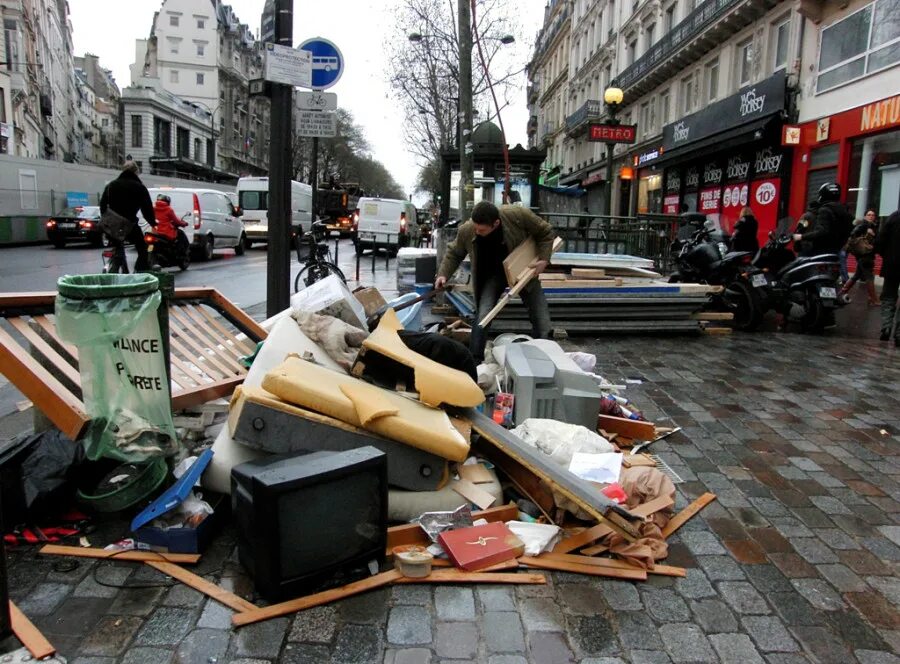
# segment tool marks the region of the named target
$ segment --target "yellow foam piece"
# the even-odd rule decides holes
[[[435,407],[444,404],[461,407],[476,407],[484,401],[484,394],[475,381],[468,375],[462,371],[445,366],[409,349],[396,333],[403,328],[393,309],[388,309],[381,319],[378,326],[362,344],[364,349],[380,353],[414,370],[415,388],[422,402]],[[364,354],[356,362],[365,362]]]
[[[319,366],[301,359],[295,355],[289,355],[285,361],[268,372],[261,383],[263,389],[283,400],[374,432],[452,461],[464,461],[469,451],[469,443],[453,425],[445,412],[368,383],[354,377]]]

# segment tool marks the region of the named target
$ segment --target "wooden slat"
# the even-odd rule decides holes
[[[191,307],[186,306],[186,308],[192,309],[195,314],[201,317],[216,329],[221,334],[232,342],[241,355],[246,355],[252,352],[252,346],[256,345],[239,339],[208,311],[206,306],[198,304]]]
[[[237,386],[244,382],[244,376],[235,376],[210,383],[205,383],[201,386],[188,391],[172,394],[172,411],[178,411],[206,403],[213,400],[231,395]]]
[[[61,373],[63,377],[69,381],[75,386],[80,386],[80,373],[24,320],[18,317],[13,317],[6,320],[31,344],[31,346]]]
[[[110,550],[87,547],[81,547],[47,544],[40,549],[39,553],[47,555],[62,555],[67,556],[100,559],[111,559],[144,562],[166,562],[186,564],[197,563],[200,559],[200,555],[196,554],[176,553],[162,553],[150,551],[130,550]]]
[[[676,531],[707,505],[716,499],[715,495],[707,492],[702,495],[671,519],[662,531],[663,536],[667,538]]]
[[[170,308],[170,322],[172,318],[177,320],[183,329],[193,334],[194,339],[208,350],[212,351],[219,360],[229,369],[231,374],[241,374],[247,370],[237,362],[233,354],[221,347],[222,341],[217,339],[209,330],[197,325],[179,306]]]
[[[66,435],[73,440],[77,440],[82,434],[90,419],[85,411],[84,404],[55,377],[28,354],[5,329],[0,328],[0,365],[11,382]]]
[[[170,325],[170,355],[176,350],[186,360],[194,364],[211,378],[215,380],[220,380],[230,376],[230,372],[226,372],[218,367],[218,364],[211,363],[208,358],[206,362],[199,363],[197,355],[203,356],[201,351],[193,352],[186,347],[182,341],[188,342],[189,338],[180,333],[176,336],[174,332],[175,328]]]
[[[254,343],[261,341],[267,338],[268,332],[243,310],[239,308],[232,302],[226,298],[218,290],[212,289],[209,298],[226,319],[232,319],[236,326],[242,330]]]
[[[599,524],[585,530],[569,538],[562,540],[553,548],[553,553],[564,554],[589,544],[613,532],[609,525]],[[667,496],[661,496],[629,510],[632,515],[639,518],[645,518],[658,511],[671,507],[674,503],[674,498]]]
[[[509,570],[514,570],[519,568],[519,562],[515,559],[510,559],[479,570],[482,573]],[[435,558],[432,562],[432,568],[452,568],[454,567],[451,561],[440,558]]]
[[[9,610],[12,630],[16,637],[36,660],[40,660],[55,655],[56,649],[31,622],[12,601],[9,601]]]
[[[359,594],[370,590],[388,585],[403,577],[399,570],[390,570],[341,587],[332,589],[265,607],[238,613],[232,616],[232,624],[237,627],[246,625],[308,609]]]
[[[54,307],[57,292],[53,291],[38,291],[32,292],[5,293],[0,298],[0,309],[6,309],[25,308],[43,306]]]
[[[177,368],[185,382],[192,382],[194,385],[185,385],[184,389],[193,389],[195,386],[198,387],[204,384],[203,377],[207,374],[197,374],[191,370],[191,367],[170,349],[170,366],[173,370]]]
[[[254,604],[185,569],[173,563],[153,561],[143,561],[149,566],[177,579],[196,590],[208,596],[224,605],[237,611],[251,611],[257,608]]]
[[[546,583],[546,578],[543,574],[527,573],[480,572],[468,572],[457,569],[439,569],[433,571],[428,577],[418,578],[401,577],[394,582],[400,584],[431,583],[479,583],[502,584],[519,584],[540,585]]]
[[[621,559],[592,557],[588,555],[578,555],[551,553],[544,553],[539,556],[540,559],[553,560],[584,565],[620,569],[644,569],[638,566]],[[684,568],[673,567],[664,565],[653,565],[655,566],[646,573],[668,576],[675,576],[682,577],[686,576],[686,572]]]
[[[639,568],[629,569],[621,569],[613,567],[604,567],[585,564],[579,564],[540,557],[522,557],[518,560],[524,565],[534,568],[570,572],[594,576],[600,576],[633,580],[647,580],[647,571]]]
[[[36,315],[31,317],[45,332],[49,336],[69,355],[68,360],[78,369],[78,349],[74,346],[62,340],[58,335],[55,324],[55,321],[51,321],[46,315]]]
[[[213,349],[208,348],[198,340],[192,331],[183,327],[183,323],[176,316],[169,319],[170,329],[170,335],[173,346],[176,337],[196,352],[192,356],[189,352],[185,357],[191,357],[195,363],[202,367],[212,365],[219,370],[223,378],[235,375],[240,373],[227,365],[223,358]],[[203,363],[198,362],[201,358],[205,359]]]
[[[598,427],[610,432],[614,432],[627,437],[644,441],[651,440],[656,437],[655,431],[655,427],[652,423],[605,415],[598,416]]]
[[[588,268],[571,268],[570,272],[573,279],[602,279],[606,277],[606,272],[604,269]]]

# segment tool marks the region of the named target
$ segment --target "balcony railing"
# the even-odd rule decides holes
[[[620,88],[627,89],[655,69],[657,65],[667,60],[680,48],[708,28],[708,26],[746,0],[706,0],[655,44],[642,56],[618,76],[616,80]]]
[[[566,132],[571,133],[577,131],[583,126],[586,126],[589,121],[601,119],[605,112],[603,102],[598,100],[587,100],[577,111],[566,118]]]

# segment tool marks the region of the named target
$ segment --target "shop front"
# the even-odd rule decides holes
[[[663,154],[663,146],[657,146],[639,151],[633,155],[633,170],[636,174],[636,214],[663,214],[663,171],[655,164]]]
[[[662,213],[675,214],[683,210],[702,213],[725,230],[731,232],[743,208],[749,207],[759,222],[759,239],[761,244],[787,210],[785,179],[789,171],[789,157],[781,144],[782,119],[786,114],[786,79],[783,71],[663,128],[661,154],[654,167],[661,172],[660,189]]]
[[[842,185],[844,201],[856,218],[862,218],[868,209],[874,209],[879,217],[885,218],[900,207],[900,94],[833,115],[785,128],[784,142],[794,144],[792,179],[795,184],[790,197],[790,214],[795,217],[802,214],[822,184],[833,181]]]

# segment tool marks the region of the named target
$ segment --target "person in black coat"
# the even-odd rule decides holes
[[[153,204],[149,192],[138,176],[138,167],[134,161],[126,161],[119,176],[107,184],[100,199],[100,210],[102,214],[109,208],[134,223],[125,238],[125,242],[132,242],[137,250],[138,256],[135,266],[135,272],[142,272],[150,269],[147,248],[143,238],[143,233],[138,222],[138,211],[142,214],[148,224],[152,226],[156,224]],[[118,242],[111,239],[111,243],[124,258],[124,242]],[[123,261],[124,270],[127,274],[127,266]]]
[[[894,325],[894,319],[896,314],[898,295],[900,288],[900,211],[894,211],[881,226],[875,240],[875,252],[882,256],[883,262],[881,273],[884,281],[881,293],[881,340],[888,341],[893,333],[895,344],[900,346],[900,338]]]
[[[804,229],[798,227],[793,237],[793,241],[802,243],[799,250],[800,255],[807,256],[822,254],[838,254],[845,244],[850,235],[853,224],[853,217],[839,202],[841,191],[840,185],[833,183],[826,183],[820,188],[817,199],[810,207],[815,219],[813,223]]]
[[[758,252],[759,248],[759,244],[757,236],[758,232],[758,222],[749,206],[745,206],[741,211],[739,218],[735,224],[734,228],[734,232],[731,239],[731,250],[735,252],[750,252],[754,254]]]

